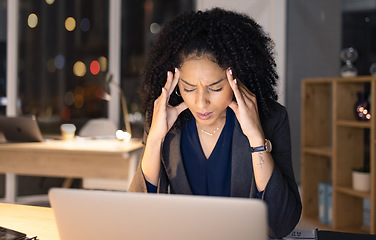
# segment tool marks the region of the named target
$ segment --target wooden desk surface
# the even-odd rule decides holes
[[[125,153],[133,151],[143,147],[141,140],[137,140],[133,139],[129,142],[125,142],[113,139],[109,140],[77,140],[71,141],[53,140],[49,140],[42,142],[16,143],[0,143],[0,151],[11,150],[24,151],[28,151],[32,150],[48,152],[49,151],[60,152],[64,152],[68,151],[76,153],[81,153],[94,152],[98,154],[107,154],[111,153],[115,154],[120,153]]]
[[[33,143],[10,143],[0,144],[0,173],[12,173],[22,175],[47,176],[81,178],[101,178],[128,179],[129,160],[132,153],[142,149],[144,144],[139,140],[132,140],[128,142],[124,142],[116,140],[87,140],[65,141],[54,140],[50,141]]]
[[[30,206],[12,204],[0,203],[0,226],[12,229],[21,232],[26,233],[29,237],[37,236],[41,240],[60,240],[53,212],[51,208]]]

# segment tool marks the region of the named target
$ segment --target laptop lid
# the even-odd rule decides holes
[[[44,140],[41,133],[35,116],[25,117],[26,116],[20,117],[6,117],[0,116],[0,130],[4,135],[7,141],[18,142],[40,142]]]
[[[249,199],[177,195],[136,193],[70,189],[62,189],[54,188],[49,191],[49,197],[56,221],[61,240],[104,239],[115,239],[144,240],[148,239],[165,240],[206,240],[211,239],[222,240],[234,239],[238,240],[247,239],[267,239],[267,208],[263,201],[256,199]]]

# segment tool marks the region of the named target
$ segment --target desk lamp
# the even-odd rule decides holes
[[[118,130],[116,133],[116,135],[117,139],[126,141],[127,142],[129,141],[132,135],[131,131],[131,127],[128,115],[128,111],[127,104],[124,92],[118,83],[114,82],[112,79],[112,74],[108,72],[106,76],[106,84],[112,84],[117,88],[120,93],[121,97],[121,104],[124,120],[126,131]],[[105,100],[109,100],[111,97],[111,95],[107,94],[106,95]]]

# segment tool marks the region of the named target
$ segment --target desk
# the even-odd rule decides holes
[[[82,140],[68,141],[52,140],[43,142],[29,143],[8,143],[0,144],[0,173],[8,173],[6,179],[6,189],[4,202],[16,203],[17,190],[17,184],[15,174],[21,175],[54,177],[77,178],[106,179],[118,179],[127,180],[128,187],[134,175],[143,146],[141,140],[132,140],[126,143],[118,140]]]
[[[38,236],[38,239],[43,240],[59,240],[59,237],[54,215],[52,209],[43,207],[28,206],[12,204],[0,203],[0,226],[12,229],[21,232],[25,233],[29,236]]]

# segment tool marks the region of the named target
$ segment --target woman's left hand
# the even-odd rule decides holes
[[[265,136],[261,124],[257,105],[257,101],[256,96],[245,87],[238,79],[233,79],[232,71],[229,67],[226,71],[227,78],[230,85],[234,93],[236,101],[232,101],[229,106],[234,112],[239,122],[243,132],[248,138],[250,142],[251,146],[260,146],[264,144]]]

